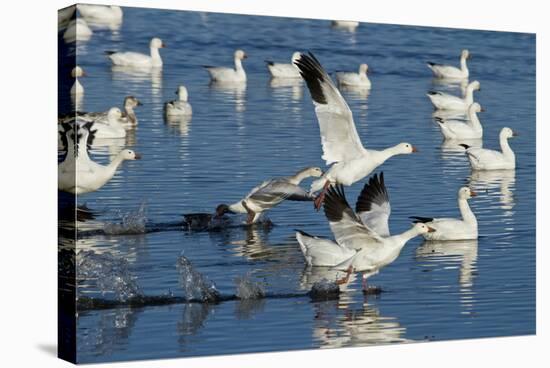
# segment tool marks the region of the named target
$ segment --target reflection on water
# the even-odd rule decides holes
[[[179,116],[171,115],[169,116],[165,116],[165,120],[167,125],[172,129],[178,131],[181,136],[185,137],[189,136],[191,125],[192,115],[183,115]]]
[[[303,271],[301,277],[299,286],[301,290],[310,290],[314,284],[324,280],[331,282],[338,280],[345,276],[345,272],[339,271],[332,268],[326,267],[306,267]],[[349,277],[349,281],[345,284],[340,285],[340,290],[343,291],[353,288],[352,284],[353,285],[357,277],[357,273],[352,273]]]
[[[461,79],[441,78],[432,78],[432,84],[440,89],[442,87],[451,91],[455,91],[458,90],[463,98],[465,98],[466,88],[469,83],[467,79]]]
[[[236,82],[220,82],[216,81],[210,83],[210,89],[216,94],[232,103],[234,103],[235,107],[235,111],[242,113],[246,110],[246,90],[247,86],[246,82],[242,83]]]
[[[512,210],[515,206],[513,193],[515,186],[515,170],[504,170],[482,171],[473,170],[471,174],[470,179],[470,185],[478,191],[481,190],[495,190],[499,196],[499,202],[503,210],[505,210],[505,216],[512,216],[514,212]]]
[[[111,69],[114,81],[122,81],[132,83],[151,82],[151,91],[154,96],[159,96],[161,93],[163,77],[162,76],[162,68],[155,67],[151,68],[148,67],[144,68],[124,66],[113,65]],[[154,101],[159,103],[160,101]]]

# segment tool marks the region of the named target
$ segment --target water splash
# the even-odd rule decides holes
[[[265,298],[265,288],[261,283],[252,281],[250,274],[244,276],[240,276],[235,279],[236,291],[236,297],[241,300],[260,299]]]
[[[214,283],[205,276],[196,270],[188,259],[183,255],[179,255],[177,262],[177,268],[180,274],[180,283],[183,289],[185,297],[188,301],[198,301],[206,303],[213,302],[217,302],[220,298],[220,293],[216,288]]]
[[[109,253],[96,253],[91,250],[80,251],[77,255],[77,278],[79,281],[92,282],[103,295],[113,293],[115,298],[119,301],[123,302],[142,295],[142,293],[136,281],[136,277],[130,272],[128,262],[123,258],[117,257]]]
[[[146,213],[146,204],[144,201],[136,211],[131,211],[127,213],[120,215],[121,219],[120,222],[114,223],[106,223],[104,227],[105,233],[109,235],[119,235],[142,234],[146,233],[146,224],[147,220]]]
[[[340,289],[338,285],[334,282],[326,279],[321,280],[316,282],[312,285],[311,289],[308,294],[312,300],[316,301],[329,300],[338,298],[340,293]]]

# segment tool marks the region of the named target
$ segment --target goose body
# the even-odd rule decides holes
[[[301,78],[300,73],[296,65],[295,66],[295,61],[299,59],[300,55],[300,52],[295,52],[292,56],[290,64],[282,63],[275,63],[271,61],[266,61],[268,69],[273,79],[274,78],[288,79],[287,78],[293,79],[297,79]]]
[[[143,105],[136,97],[132,96],[126,96],[124,100],[124,112],[122,112],[120,117],[116,118],[117,122],[121,125],[126,129],[136,126],[138,124],[138,120],[134,110],[135,107]],[[107,111],[99,112],[81,112],[77,111],[76,116],[86,121],[95,121],[99,123],[109,124],[109,119],[108,115],[110,110]]]
[[[157,68],[162,67],[163,63],[159,51],[160,47],[164,49],[165,45],[160,38],[153,38],[150,42],[150,55],[136,52],[119,52],[107,51],[106,53],[114,66],[128,67],[133,68]]]
[[[472,81],[466,88],[464,97],[460,97],[446,93],[442,92],[430,91],[427,95],[432,103],[434,108],[442,110],[452,110],[467,111],[470,105],[474,102],[473,97],[473,92],[479,90],[480,90],[480,83],[477,81]]]
[[[188,94],[187,90],[185,86],[181,85],[176,92],[179,98],[175,100],[165,103],[164,107],[165,115],[169,117],[172,116],[188,116],[192,115],[192,108],[188,100]]]
[[[86,123],[84,124],[74,124],[71,129],[66,130],[67,150],[65,158],[58,166],[58,189],[67,192],[74,194],[83,194],[95,191],[104,186],[115,174],[117,169],[123,161],[141,159],[140,155],[131,150],[125,149],[120,152],[108,165],[101,165],[91,160],[88,154],[87,142],[92,123]]]
[[[477,220],[468,203],[469,199],[476,196],[476,193],[467,187],[461,187],[458,192],[458,206],[462,217],[461,219],[449,218],[440,218],[412,217],[417,222],[421,222],[436,230],[435,232],[427,233],[423,235],[426,240],[435,240],[439,241],[456,240],[472,240],[478,238],[478,227]]]
[[[212,82],[223,83],[244,83],[247,79],[245,71],[242,65],[242,61],[248,57],[245,52],[241,50],[236,50],[234,54],[234,68],[224,67],[204,66],[208,72],[210,76]]]
[[[433,73],[434,77],[444,79],[467,79],[469,76],[469,72],[466,61],[470,58],[470,54],[468,50],[462,50],[460,60],[460,69],[454,66],[439,64],[428,62],[427,64]]]
[[[352,87],[371,88],[371,83],[367,75],[368,68],[368,64],[360,64],[358,73],[352,72],[336,72],[336,78],[338,85],[343,86]]]
[[[64,41],[67,43],[82,42],[87,41],[92,37],[93,31],[89,27],[85,20],[80,18],[78,18],[69,22],[69,23],[63,35]]]
[[[225,205],[230,213],[236,213],[247,214],[247,224],[251,224],[256,223],[262,213],[276,206],[285,200],[300,201],[311,201],[315,198],[311,194],[299,186],[300,182],[309,177],[319,177],[323,174],[320,168],[312,167],[300,171],[292,176],[272,179],[264,182],[251,190],[249,194],[241,200],[228,206]]]
[[[466,150],[466,154],[469,160],[472,170],[508,170],[515,169],[516,164],[515,161],[515,155],[508,143],[508,139],[518,135],[509,128],[505,127],[500,132],[499,136],[501,151],[479,148],[470,147],[467,145],[462,145]]]
[[[391,157],[396,155],[413,153],[417,150],[409,143],[403,143],[380,151],[367,149],[363,146],[357,132],[352,113],[343,97],[317,59],[311,53],[308,55],[302,54],[300,58],[296,63],[308,87],[312,98],[320,129],[323,158],[327,165],[332,165],[320,179],[314,181],[311,186],[311,193],[324,189],[315,201],[316,209],[320,208],[327,186],[332,183],[337,183],[349,186],[365,177]]]
[[[90,23],[119,23],[122,21],[123,13],[122,9],[118,6],[111,5],[111,6],[100,5],[82,4],[77,5],[80,15]]]
[[[468,109],[468,120],[464,122],[456,120],[447,120],[439,118],[435,119],[441,130],[441,132],[445,139],[451,140],[474,139],[480,139],[483,135],[483,128],[476,113],[483,111],[481,107],[478,103],[473,103]]]
[[[356,21],[336,20],[335,20],[331,22],[331,26],[334,28],[345,30],[352,32],[354,32],[359,25],[360,23]]]

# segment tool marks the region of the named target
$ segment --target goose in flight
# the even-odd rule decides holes
[[[435,240],[439,241],[456,240],[472,240],[478,238],[478,231],[477,220],[468,203],[469,199],[476,196],[476,193],[467,187],[461,187],[458,192],[458,204],[462,219],[448,218],[437,218],[419,217],[415,216],[411,217],[416,222],[422,222],[436,230],[434,233],[428,233],[423,235],[426,240]]]
[[[248,215],[246,223],[250,225],[258,221],[259,217],[263,212],[276,206],[285,200],[300,201],[310,201],[315,200],[313,196],[298,185],[305,179],[311,177],[320,177],[323,173],[321,169],[317,167],[311,167],[302,170],[292,176],[272,179],[264,182],[251,190],[246,197],[231,205],[220,205],[217,209],[224,209],[223,213],[240,213]]]
[[[342,279],[337,281],[338,285],[347,283],[352,272],[362,272],[363,290],[367,290],[366,278],[378,273],[381,269],[394,261],[399,255],[405,244],[414,237],[436,231],[424,223],[413,224],[412,228],[398,235],[384,237],[365,224],[358,214],[352,210],[345,197],[343,185],[329,186],[324,203],[324,210],[335,240],[324,239],[309,235],[301,231],[296,232],[296,236],[307,263],[311,266],[323,266],[346,271],[346,276]]]
[[[321,140],[323,152],[323,158],[327,165],[332,165],[320,179],[314,181],[309,192],[314,193],[322,190],[314,202],[316,209],[320,209],[329,184],[341,184],[349,186],[365,177],[391,157],[401,154],[409,154],[417,151],[415,147],[408,143],[401,143],[395,146],[382,150],[376,150],[366,149],[362,144],[356,129],[351,110],[329,76],[312,53],[303,54],[296,62],[301,74],[307,85],[311,95],[320,128]]]
[[[467,79],[469,76],[469,71],[466,62],[470,57],[470,53],[467,49],[463,49],[461,53],[460,62],[460,69],[454,66],[432,63],[434,62],[427,62],[428,67],[433,71],[434,77],[442,79]]]

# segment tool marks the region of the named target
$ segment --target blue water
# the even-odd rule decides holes
[[[355,70],[361,61],[370,64],[372,87],[370,94],[344,92],[364,145],[371,148],[382,148],[405,141],[415,144],[420,153],[391,159],[382,167],[393,207],[389,225],[393,234],[409,228],[408,216],[458,216],[455,191],[467,184],[479,193],[470,203],[478,218],[480,239],[472,242],[424,244],[418,237],[407,244],[399,258],[368,282],[385,290],[381,295],[364,297],[357,277],[336,301],[312,302],[308,296],[288,298],[225,302],[213,305],[190,304],[83,311],[77,316],[78,362],[86,362],[371,345],[386,343],[535,334],[535,35],[362,23],[355,33],[332,29],[328,21],[125,8],[123,25],[118,31],[96,30],[90,40],[76,47],[77,63],[90,75],[81,79],[85,92],[82,109],[99,112],[121,103],[125,95],[135,95],[145,104],[136,110],[140,125],[122,141],[112,141],[92,150],[92,159],[105,163],[125,145],[144,155],[142,160],[125,163],[110,182],[97,192],[79,196],[78,203],[100,212],[96,219],[84,225],[76,248],[127,261],[127,270],[144,295],[182,295],[176,262],[181,253],[224,294],[235,294],[235,279],[246,275],[273,294],[305,293],[316,279],[333,275],[306,269],[294,235],[295,227],[317,235],[331,236],[325,216],[314,211],[310,203],[287,202],[267,213],[275,227],[238,228],[214,233],[189,233],[176,226],[136,235],[84,235],[85,228],[101,228],[143,208],[149,225],[180,222],[182,213],[211,212],[219,202],[233,203],[266,178],[291,174],[312,164],[323,168],[318,125],[308,90],[301,84],[280,87],[271,83],[263,59],[288,62],[294,50],[312,50],[328,71]],[[461,47],[470,49],[470,78],[481,81],[481,90],[474,97],[487,111],[479,115],[484,128],[483,146],[498,149],[498,132],[506,125],[521,135],[510,142],[519,163],[515,173],[473,174],[462,151],[443,145],[426,92],[432,88],[460,93],[457,88],[434,85],[426,61],[457,63]],[[165,64],[161,75],[133,75],[112,71],[104,50],[147,51],[152,36],[160,37],[168,46],[160,51]],[[248,76],[247,88],[210,88],[208,76],[200,65],[231,65],[234,49],[243,48],[249,56],[244,65]],[[175,98],[174,91],[181,82],[187,86],[194,113],[191,121],[168,123],[163,120],[162,103]],[[109,298],[114,294],[96,287],[93,280],[79,280],[79,294]],[[354,203],[364,181],[345,190],[350,203]]]

